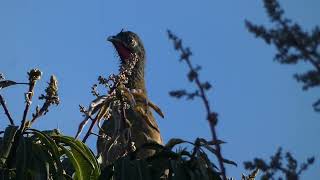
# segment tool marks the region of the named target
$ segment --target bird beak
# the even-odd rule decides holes
[[[110,36],[106,39],[109,41],[113,43],[122,41],[115,36]]]
[[[129,49],[125,43],[117,36],[110,36],[107,38],[107,42],[108,41],[114,44],[115,45],[120,45],[124,46],[124,47]]]

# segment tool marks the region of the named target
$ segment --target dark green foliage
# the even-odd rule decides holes
[[[250,32],[254,34],[256,37],[261,38],[268,44],[272,44],[276,47],[278,51],[275,56],[275,60],[282,64],[296,64],[299,62],[306,62],[312,64],[312,69],[304,73],[300,74],[295,74],[294,77],[297,81],[303,84],[302,89],[305,90],[316,87],[320,86],[320,53],[319,49],[320,41],[320,28],[317,26],[310,32],[305,31],[299,24],[295,23],[288,19],[283,16],[284,10],[280,6],[277,0],[264,0],[264,5],[270,20],[274,24],[274,28],[267,28],[261,25],[256,25],[248,21],[245,22],[246,26]],[[320,99],[313,104],[314,110],[320,112]]]
[[[129,180],[147,180],[151,179],[172,180],[194,180],[198,179],[207,180],[222,180],[216,170],[215,165],[211,162],[202,148],[208,148],[210,145],[199,138],[195,143],[188,142],[180,139],[171,139],[165,147],[156,143],[151,143],[145,144],[142,148],[152,149],[158,151],[155,155],[146,159],[139,160],[135,159],[135,155],[137,152],[130,154],[117,160],[113,165],[105,167],[102,171],[103,178],[114,180],[120,180],[124,179]],[[192,151],[190,152],[185,149],[179,150],[176,153],[171,150],[180,143],[188,143],[194,146]]]
[[[0,155],[0,161],[1,165],[5,165],[10,152],[12,148],[13,142],[13,140],[18,130],[18,127],[16,126],[11,126],[11,125],[7,127],[4,132],[4,135],[1,139],[0,144],[0,150],[1,148]]]
[[[100,179],[156,179],[173,179],[171,180],[190,179],[219,180],[221,179],[216,166],[212,163],[208,157],[207,152],[217,154],[215,146],[224,142],[219,140],[215,141],[208,141],[198,137],[194,143],[179,139],[172,139],[164,146],[154,142],[144,144],[135,151],[131,152],[117,160],[111,165],[104,167],[101,172],[101,166],[92,152],[84,143],[72,137],[64,136],[57,130],[40,131],[31,128],[32,124],[36,122],[35,120],[45,115],[52,104],[59,104],[58,89],[56,77],[51,77],[50,81],[44,95],[39,96],[45,101],[41,108],[36,108],[36,112],[32,114],[32,120],[26,118],[30,107],[32,98],[34,94],[33,89],[36,81],[40,79],[42,73],[38,70],[31,70],[28,74],[35,77],[29,77],[29,91],[26,96],[26,107],[24,111],[24,120],[20,126],[10,125],[0,133],[0,179],[52,179],[56,180],[65,179],[77,179],[81,180]],[[145,159],[138,159],[138,153],[147,149],[156,151],[154,155]],[[181,149],[174,151],[175,146],[183,143],[189,143],[193,148],[190,152],[185,149]],[[235,164],[233,161],[223,159],[224,163]],[[7,116],[9,120],[10,115],[8,111]],[[4,106],[6,106],[2,98]]]
[[[3,139],[4,139],[1,143],[1,149],[0,153],[2,154],[1,158],[2,162],[0,168],[0,173],[4,179],[65,179],[72,176],[72,174],[67,174],[65,170],[66,169],[71,167],[73,173],[75,171],[75,179],[97,179],[100,174],[100,168],[92,152],[81,142],[71,137],[69,137],[58,134],[56,130],[52,131],[46,131],[42,132],[34,129],[27,129],[19,140],[16,151],[16,156],[12,160],[10,169],[7,164],[10,162],[6,162],[8,155],[7,151],[12,147],[10,143],[6,143],[6,141],[13,142],[14,136],[11,135],[19,128],[10,126],[6,130],[6,132],[12,131],[12,133],[5,133]],[[62,158],[67,158],[72,163],[66,167],[61,161]]]
[[[0,179],[40,179],[52,179],[56,180],[65,179],[77,179],[81,180],[94,179],[98,179],[100,172],[100,168],[96,159],[90,149],[83,143],[71,137],[64,136],[57,131],[59,130],[41,131],[31,128],[32,124],[37,119],[46,114],[52,104],[59,105],[58,89],[56,77],[52,76],[45,91],[45,96],[43,93],[39,98],[45,101],[40,109],[37,107],[35,112],[31,121],[27,120],[27,115],[30,108],[32,98],[34,94],[34,88],[36,81],[40,79],[42,72],[37,69],[33,69],[28,73],[29,77],[29,83],[16,83],[10,80],[0,81],[0,89],[18,84],[25,84],[29,85],[29,90],[26,94],[26,106],[24,112],[23,119],[20,126],[14,126],[14,120],[12,119],[3,97],[1,95],[1,104],[4,109],[10,124],[1,134],[3,135],[0,139]],[[68,165],[64,162],[70,162]],[[0,80],[3,80],[2,75]]]

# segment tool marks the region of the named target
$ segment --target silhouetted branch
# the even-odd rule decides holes
[[[202,83],[199,78],[198,71],[202,68],[199,66],[194,67],[191,62],[190,60],[190,56],[192,55],[190,48],[184,48],[182,44],[182,40],[180,39],[170,31],[168,29],[168,35],[169,39],[173,41],[175,50],[181,53],[180,56],[180,61],[184,61],[187,65],[189,69],[188,77],[188,81],[196,83],[197,89],[195,92],[189,93],[184,90],[172,91],[169,94],[174,97],[179,98],[185,96],[189,99],[193,99],[195,97],[200,97],[205,107],[207,115],[207,119],[211,130],[213,142],[218,140],[216,131],[215,127],[217,123],[218,119],[217,118],[217,113],[213,112],[211,109],[206,93],[206,91],[210,89],[212,85],[208,82]],[[215,146],[216,155],[218,159],[223,180],[226,180],[226,171],[224,165],[226,162],[221,153],[221,148],[219,143],[218,142]]]
[[[40,70],[36,69],[33,69],[28,72],[29,80],[29,89],[27,93],[25,94],[25,98],[26,104],[21,123],[19,131],[22,132],[23,132],[26,127],[26,122],[27,114],[29,110],[30,106],[32,102],[32,98],[34,94],[34,89],[37,79],[38,81],[41,77],[42,73]]]
[[[92,133],[93,135],[93,132],[92,131],[97,119],[98,115],[98,113],[95,118],[93,120],[89,127],[89,128],[82,141],[84,144],[88,138]]]
[[[301,74],[295,74],[294,77],[297,81],[303,83],[303,90],[307,90],[316,86],[320,86],[320,53],[319,49],[320,41],[320,29],[317,25],[311,32],[304,31],[299,24],[295,23],[288,19],[283,17],[284,11],[280,6],[277,0],[264,0],[264,5],[271,22],[274,23],[275,27],[269,29],[263,26],[259,25],[255,25],[249,21],[245,22],[247,29],[257,37],[264,39],[267,44],[272,44],[276,47],[278,51],[275,56],[275,60],[282,64],[295,64],[299,62],[307,62],[311,64],[314,69],[310,70],[305,73]],[[313,106],[315,111],[320,111],[319,103],[314,103]]]
[[[10,80],[5,80],[4,74],[0,73],[0,90],[14,85],[21,84],[29,85],[29,83],[18,83],[14,81]],[[14,122],[6,106],[6,104],[4,99],[0,94],[0,103],[4,109],[5,113],[8,118],[9,121],[11,125],[14,125]]]
[[[247,176],[246,177],[243,173],[242,176],[241,180],[255,180],[256,177],[259,171],[258,167],[256,170],[255,168],[255,170],[250,173],[252,174],[250,174]]]
[[[285,154],[285,158],[287,162],[286,167],[284,166],[282,162],[283,158],[282,154],[282,150],[280,147],[275,154],[275,155],[271,156],[271,161],[268,163],[264,161],[265,160],[259,158],[255,158],[252,162],[248,161],[249,162],[244,162],[245,169],[249,170],[260,169],[263,173],[261,179],[265,180],[270,179],[276,179],[275,177],[278,171],[279,172],[283,174],[284,174],[287,180],[298,180],[300,176],[303,171],[307,170],[308,167],[314,163],[315,158],[313,157],[307,159],[307,162],[301,164],[299,169],[298,167],[298,163],[296,159],[294,158],[290,152],[286,152]]]
[[[91,92],[93,96],[98,97],[100,96],[100,94],[97,89],[97,86],[99,85],[95,84],[91,87]]]
[[[2,106],[9,121],[11,125],[14,125],[14,122],[6,106],[5,100],[3,98],[1,94],[0,97],[0,102]]]
[[[312,105],[315,111],[316,111],[320,112],[320,99],[319,99],[314,103],[312,104],[314,105]]]

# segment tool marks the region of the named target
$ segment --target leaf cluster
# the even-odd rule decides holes
[[[54,104],[58,105],[60,101],[58,95],[58,83],[55,76],[51,76],[48,86],[45,90],[45,94],[41,94],[39,99],[45,101],[41,107],[37,106],[35,113],[32,114],[32,119],[30,120],[26,117],[29,112],[34,94],[34,88],[38,80],[41,79],[42,73],[39,69],[33,69],[28,72],[28,83],[20,83],[10,80],[4,80],[4,76],[1,74],[0,83],[0,90],[19,84],[29,85],[28,91],[25,95],[26,104],[20,126],[17,126],[11,116],[3,96],[0,94],[0,102],[10,123],[0,134],[4,134],[0,138],[0,179],[88,179],[98,179],[100,173],[100,169],[97,161],[90,149],[81,142],[70,137],[64,136],[56,130],[48,131],[41,131],[31,128],[32,124],[40,117],[45,115],[49,111],[49,107]]]
[[[39,131],[35,129],[28,128],[21,136],[16,149],[13,149],[13,140],[18,134],[18,126],[8,126],[5,131],[3,138],[2,137],[0,156],[1,154],[0,175],[1,179],[80,179],[98,179],[100,172],[98,163],[90,149],[85,146],[82,142],[78,141],[71,137],[61,135],[58,130],[46,131]],[[9,153],[13,150],[17,152],[9,167],[8,157]],[[70,161],[70,165],[66,164],[66,161]],[[71,169],[71,171],[67,171],[67,169]]]
[[[198,137],[194,143],[180,139],[175,138],[168,141],[168,142],[165,146],[155,143],[146,143],[140,148],[124,157],[119,159],[112,165],[106,167],[102,171],[103,177],[110,180],[123,179],[133,180],[140,179],[138,180],[158,179],[165,180],[169,179],[174,180],[178,180],[182,179],[187,180],[194,180],[198,179],[209,180],[221,180],[221,178],[216,165],[211,162],[205,150],[215,154],[216,152],[212,145],[219,143],[220,145],[224,141],[210,142]],[[136,159],[135,156],[139,151],[145,148],[155,150],[156,154],[146,159]],[[188,151],[186,148],[178,149],[174,152],[174,148],[181,143],[191,144],[193,147],[192,151]],[[229,164],[236,165],[233,161],[227,160],[224,161]]]

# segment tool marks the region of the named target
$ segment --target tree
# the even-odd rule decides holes
[[[95,157],[91,151],[83,142],[91,135],[102,136],[102,138],[109,138],[93,132],[93,126],[100,123],[97,117],[107,118],[110,112],[96,110],[106,104],[112,109],[114,104],[118,103],[118,110],[122,115],[129,109],[134,107],[135,96],[132,90],[122,85],[126,75],[121,73],[112,75],[107,78],[100,76],[98,80],[99,84],[107,88],[107,93],[101,96],[97,91],[97,85],[93,86],[92,93],[96,98],[87,109],[80,105],[80,110],[84,115],[86,119],[80,124],[78,133],[80,133],[87,122],[92,122],[82,142],[74,138],[62,135],[57,130],[43,131],[36,130],[31,128],[33,123],[47,112],[49,107],[54,104],[58,104],[56,81],[52,76],[45,94],[39,97],[45,101],[42,106],[37,108],[32,117],[28,120],[28,112],[31,106],[31,101],[34,94],[33,89],[37,81],[42,75],[36,70],[29,71],[29,83],[19,83],[1,79],[0,88],[4,88],[18,84],[26,84],[29,88],[26,94],[26,105],[20,126],[15,126],[15,121],[11,116],[2,95],[0,101],[9,122],[7,128],[0,132],[0,156],[1,160],[0,169],[0,178],[20,179],[24,177],[28,179],[38,178],[57,179],[66,179],[70,178],[81,179],[187,179],[228,179],[225,164],[237,165],[234,161],[225,158],[221,151],[224,141],[217,136],[216,127],[218,120],[218,114],[214,110],[207,97],[207,93],[211,88],[211,83],[200,80],[199,74],[201,67],[193,65],[190,59],[192,53],[190,49],[183,46],[180,38],[168,31],[169,39],[173,41],[174,47],[179,53],[181,62],[186,63],[189,68],[187,79],[197,88],[193,91],[183,89],[169,92],[174,98],[199,99],[203,102],[207,120],[210,126],[212,138],[208,140],[198,136],[194,142],[173,138],[165,145],[150,142],[134,150],[134,144],[127,143],[128,152],[125,156],[121,157],[112,164],[102,167],[99,161],[99,157]],[[316,43],[319,38],[319,30],[315,29],[312,34],[303,32],[299,26],[282,17],[283,11],[277,3],[277,1],[264,1],[273,22],[277,24],[275,29],[269,30],[262,26],[257,26],[247,21],[246,23],[249,30],[265,40],[268,44],[275,44],[279,51],[276,58],[280,63],[291,64],[300,61],[307,61],[315,68],[306,73],[294,76],[298,81],[302,83],[305,90],[319,85],[319,60]],[[243,179],[254,179],[260,168],[266,177],[270,177],[277,171],[284,172],[288,180],[296,178],[314,162],[314,158],[310,158],[297,170],[297,162],[291,153],[286,153],[288,167],[283,167],[281,163],[282,155],[280,149],[273,158],[271,165],[258,158],[252,163],[247,162],[247,168],[254,171],[247,176],[243,175]],[[144,159],[137,159],[136,154],[144,148],[157,152],[154,156]],[[213,162],[209,154],[213,154],[217,161]],[[182,143],[190,146],[177,148]],[[318,110],[316,101],[314,108]],[[118,120],[124,121],[125,117]],[[129,68],[122,72],[128,72]]]
[[[296,64],[300,62],[307,62],[314,68],[302,74],[295,74],[294,77],[297,81],[303,84],[302,89],[306,90],[320,86],[320,53],[319,49],[320,41],[320,30],[318,26],[314,27],[312,31],[310,32],[305,31],[300,25],[285,17],[284,16],[284,11],[276,0],[264,0],[264,6],[270,20],[274,25],[274,27],[270,29],[261,25],[255,25],[249,21],[245,21],[245,24],[248,30],[258,38],[263,39],[267,44],[275,46],[278,51],[274,58],[277,61],[282,64]],[[251,162],[244,162],[245,169],[253,169],[257,168],[263,171],[262,179],[276,179],[275,177],[277,173],[283,173],[286,180],[295,180],[299,179],[301,175],[308,167],[314,163],[315,158],[313,157],[308,158],[306,163],[302,163],[299,169],[297,169],[298,163],[291,153],[287,152],[285,155],[287,162],[287,166],[283,168],[282,157],[282,148],[279,148],[275,155],[271,157],[271,162],[269,163],[260,158],[256,158]],[[320,112],[320,98],[312,105],[315,111]],[[279,180],[284,178],[278,177]]]
[[[306,62],[310,64],[313,68],[302,74],[295,74],[294,77],[298,82],[302,83],[302,89],[306,90],[320,86],[320,53],[319,49],[320,39],[320,29],[317,25],[311,32],[305,31],[300,25],[285,17],[284,16],[284,11],[281,7],[277,0],[264,0],[264,6],[266,10],[268,16],[270,20],[274,25],[274,27],[269,29],[264,26],[260,25],[255,25],[249,21],[245,21],[245,24],[249,31],[257,37],[263,39],[267,44],[272,45],[276,47],[278,51],[274,58],[277,61],[282,64],[296,64],[300,62]],[[320,99],[313,103],[314,110],[318,112],[320,111]]]
[[[26,104],[20,126],[16,126],[6,105],[4,98],[0,95],[1,104],[9,121],[10,125],[5,130],[0,132],[3,136],[0,137],[0,177],[3,179],[115,179],[182,179],[227,179],[225,172],[219,171],[217,167],[209,158],[207,152],[212,153],[217,156],[220,163],[224,169],[224,163],[236,165],[233,161],[223,158],[221,154],[217,149],[224,142],[216,138],[209,141],[202,138],[198,138],[193,142],[186,141],[181,139],[173,138],[165,145],[161,145],[155,142],[146,143],[139,148],[128,153],[124,156],[116,160],[113,164],[106,166],[102,166],[89,148],[82,142],[74,138],[60,134],[58,130],[41,131],[31,128],[34,123],[48,112],[50,105],[59,105],[58,88],[58,80],[52,75],[44,94],[40,95],[38,99],[45,100],[41,108],[37,106],[35,111],[32,115],[31,121],[28,118],[28,113],[30,109],[36,83],[41,78],[42,72],[37,69],[33,69],[28,72],[29,79],[29,83],[19,83],[9,80],[4,80],[3,75],[1,76],[0,85],[1,89],[20,84],[28,85],[28,90],[25,94],[25,98]],[[111,99],[107,99],[113,104],[120,99],[124,102],[133,101],[132,97],[127,94],[123,93],[124,89],[121,82],[126,79],[121,76],[111,75],[109,80],[99,77],[99,82],[112,90],[107,95],[117,94]],[[157,152],[152,156],[145,159],[137,159],[136,156],[142,149],[151,149]],[[190,151],[184,148],[180,149],[174,148],[181,143],[189,144],[194,148]],[[82,107],[80,108],[86,117],[93,120],[88,111]],[[91,127],[86,134],[85,138],[90,135],[95,135],[92,131],[92,127],[96,122],[92,121]],[[94,108],[100,105],[95,99],[91,105],[93,114],[95,113]],[[112,77],[121,83],[115,83],[111,86],[107,85]],[[209,113],[208,119],[217,117],[215,113]],[[208,82],[198,88],[208,89]],[[80,133],[86,123],[81,123],[79,127]],[[96,96],[98,93],[94,87],[91,92]],[[121,109],[126,110],[124,103],[120,103]],[[134,104],[130,104],[132,106],[127,109],[134,108]],[[126,73],[130,69],[124,69]],[[131,91],[126,92],[130,95]],[[193,77],[198,81],[197,77]],[[123,75],[120,70],[120,75]],[[122,77],[118,79],[115,77]]]

